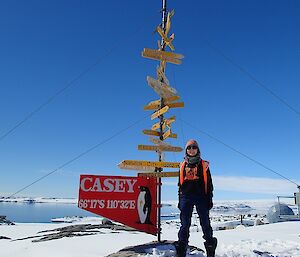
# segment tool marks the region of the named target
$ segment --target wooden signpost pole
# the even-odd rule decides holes
[[[158,198],[158,242],[162,241],[161,240],[161,183],[161,177],[157,177],[158,183],[158,194],[157,192]],[[162,0],[162,30],[164,34],[166,30],[167,14],[167,0]],[[159,116],[160,120],[160,140],[163,141],[163,136],[164,132],[163,128],[164,120],[164,116],[163,114]],[[161,41],[161,51],[165,51],[165,45],[164,38],[162,38]],[[160,100],[160,109],[164,108],[165,106],[163,97],[161,97]],[[165,72],[165,65],[161,64],[163,75]],[[159,152],[159,161],[162,161],[162,152]],[[164,168],[157,168],[157,172],[162,172]],[[161,81],[162,83],[166,82],[164,81],[162,76]]]

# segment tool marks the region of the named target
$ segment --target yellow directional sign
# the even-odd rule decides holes
[[[176,102],[174,103],[166,103],[166,105],[170,108],[183,108],[184,106],[184,102]],[[144,110],[155,110],[159,108],[160,108],[160,104],[149,104],[145,106],[144,105]]]
[[[185,103],[181,102],[173,103],[175,101],[181,98],[179,97],[181,96],[175,95],[168,98],[164,99],[164,104],[169,106],[171,108],[183,107]],[[155,110],[160,108],[161,102],[160,100],[150,101],[145,107],[144,105],[144,110]],[[183,105],[183,106],[177,106],[179,105]]]
[[[163,99],[164,103],[167,104],[174,102],[180,99],[180,96],[178,95],[173,95],[173,96],[166,98]],[[157,105],[161,104],[161,100],[159,98],[158,100],[154,100],[148,103],[147,105]]]
[[[167,126],[168,124],[168,126],[175,121],[176,117],[174,116],[172,116],[172,117],[164,119],[164,120]]]
[[[154,131],[160,128],[160,122],[158,122],[154,124],[151,128],[151,130],[155,130]]]
[[[176,172],[154,172],[142,173],[138,173],[138,176],[141,177],[177,177],[179,176],[179,172],[178,171]]]
[[[171,134],[171,129],[168,129],[163,135],[163,140],[164,140],[170,136]]]
[[[167,103],[167,106],[169,106],[169,108],[183,108],[184,106],[184,102],[177,102],[173,103]]]
[[[168,152],[166,151],[171,152],[181,152],[183,149],[181,147],[177,147],[169,145],[153,146],[155,145],[138,145],[138,150],[155,151],[159,151],[164,152],[162,151]]]
[[[160,100],[155,100],[150,102],[146,105],[156,105],[160,106],[161,102]],[[158,106],[158,108],[159,108],[159,107]]]
[[[173,9],[171,12],[168,12],[166,26],[166,34],[168,34],[170,30],[171,26],[171,18],[174,16],[175,12]]]
[[[180,162],[165,162],[153,161],[135,160],[123,160],[118,166],[121,164],[122,167],[122,165],[125,166],[127,165],[132,166],[141,166],[145,167],[146,166],[160,168],[166,167],[169,168],[179,168],[180,166]]]
[[[173,116],[168,119],[165,118],[163,121],[162,130],[165,130],[166,126],[170,126],[171,123],[175,121],[176,117],[174,116]],[[156,130],[160,128],[160,122],[155,123],[152,127],[151,130]]]
[[[177,134],[173,133],[172,133],[168,136],[171,138],[177,138]]]
[[[181,59],[182,59],[185,57],[181,54],[179,54],[171,52],[162,51],[153,49],[145,48],[144,49],[142,53],[142,56],[146,58],[152,59],[154,60],[163,61],[175,64],[182,64]]]
[[[166,103],[170,103],[180,99],[180,97],[181,96],[176,95],[172,96],[168,98],[164,99],[165,104]]]
[[[143,130],[143,133],[147,135],[154,136],[160,136],[160,133],[156,131],[152,130]],[[173,133],[171,133],[169,137],[172,138],[177,138],[177,134]]]
[[[131,170],[144,171],[149,172],[153,172],[155,171],[155,167],[144,166],[132,165],[128,165],[123,163],[119,163],[117,166],[122,169]]]
[[[143,133],[147,135],[156,136],[160,136],[160,133],[156,131],[152,130],[143,130]]]
[[[152,120],[159,117],[161,115],[165,113],[170,109],[168,108],[170,107],[166,106],[161,109],[157,111],[151,115],[151,120]]]
[[[157,94],[163,98],[173,97],[177,92],[175,88],[173,88],[165,83],[164,83],[149,76],[147,76],[147,79],[148,85],[152,87]]]
[[[172,43],[172,42],[174,39],[174,34],[171,35],[169,39],[167,36],[167,33],[165,34],[159,25],[157,28],[157,32],[159,33],[163,40],[166,45],[169,46],[172,51],[176,50],[175,49]]]
[[[138,145],[138,150],[142,150],[155,151],[160,151],[160,147],[159,146],[147,145]]]

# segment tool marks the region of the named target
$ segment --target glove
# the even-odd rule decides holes
[[[213,202],[212,198],[208,198],[207,203],[208,210],[211,210],[213,206]]]
[[[180,198],[181,200],[181,196],[180,185],[178,181],[178,187],[179,185],[178,190],[178,201],[177,208],[181,211],[180,207],[181,203]]]

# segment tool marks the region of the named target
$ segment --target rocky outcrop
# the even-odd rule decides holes
[[[9,225],[15,225],[15,224],[7,219],[6,220],[6,216],[0,215],[0,225],[4,225],[2,224]]]
[[[32,236],[24,238],[19,238],[12,241],[18,241],[22,240],[33,239],[32,242],[40,242],[53,240],[60,239],[66,237],[74,237],[92,235],[104,233],[108,233],[103,229],[109,229],[114,231],[109,233],[118,233],[118,231],[136,231],[135,229],[122,225],[116,224],[112,222],[107,222],[110,224],[82,224],[74,225],[58,228],[51,230],[47,230],[38,232],[39,235]]]
[[[0,240],[5,239],[10,240],[11,238],[4,236],[0,236]]]
[[[176,252],[174,244],[176,242],[167,240],[160,241],[162,242],[155,241],[148,243],[140,245],[128,247],[122,249],[116,253],[111,254],[105,257],[134,257],[145,256],[149,250],[154,249],[163,249],[168,252],[167,254],[162,256],[176,256]],[[203,256],[204,250],[194,246],[189,246],[189,251],[192,252],[192,256]]]

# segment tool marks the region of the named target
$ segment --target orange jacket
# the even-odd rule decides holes
[[[197,165],[195,168],[191,168],[191,170],[187,172],[186,169],[186,161],[183,161],[180,166],[180,173],[179,182],[181,186],[185,180],[190,180],[199,179],[196,174],[197,170]],[[201,160],[201,162],[203,170],[203,177],[205,190],[205,194],[209,193],[208,192],[208,174],[209,162],[207,161]]]

